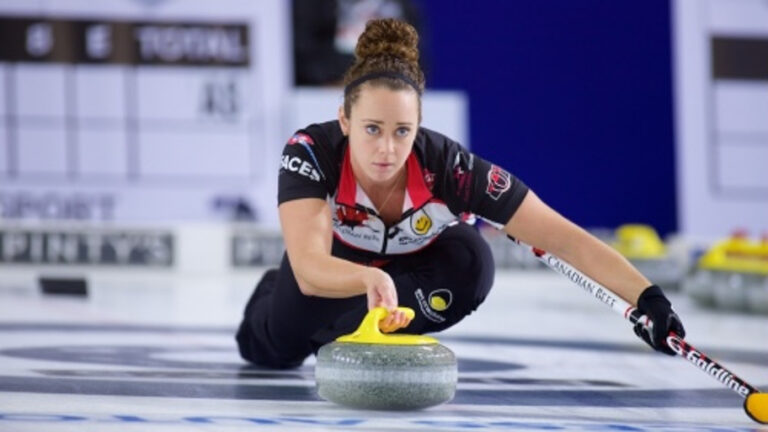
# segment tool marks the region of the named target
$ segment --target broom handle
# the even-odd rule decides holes
[[[516,243],[528,249],[542,262],[548,267],[563,275],[579,286],[590,295],[608,306],[615,312],[621,315],[633,325],[640,322],[651,330],[653,324],[647,316],[643,314],[635,307],[608,289],[584,274],[566,262],[547,252],[524,243],[514,238],[509,237]],[[715,379],[745,398],[754,393],[760,393],[757,389],[700,351],[673,332],[670,332],[666,339],[668,346],[679,355]]]

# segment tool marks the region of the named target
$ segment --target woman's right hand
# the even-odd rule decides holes
[[[366,272],[363,277],[363,282],[366,288],[368,307],[369,310],[380,306],[386,308],[389,312],[386,318],[379,322],[379,326],[380,330],[386,333],[393,332],[408,325],[411,320],[401,311],[397,309],[398,303],[397,291],[394,282],[389,274],[375,267],[366,268]]]

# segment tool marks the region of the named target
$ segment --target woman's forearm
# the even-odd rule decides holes
[[[645,277],[624,257],[617,251],[582,229],[577,227],[564,242],[557,242],[562,246],[548,251],[580,270],[588,276],[613,291],[633,305],[637,305],[637,301],[640,294],[644,289],[651,285],[650,281]]]
[[[314,253],[309,252],[301,254],[291,263],[295,276],[303,293],[308,295],[331,298],[345,298],[365,294],[366,288],[363,282],[364,273],[371,270],[370,268],[353,262],[338,258],[326,253],[320,252]]]
[[[556,212],[539,199],[533,192],[529,191],[518,209],[506,225],[504,231],[526,243],[545,250],[574,266],[591,278],[615,292],[631,304],[636,305],[640,293],[651,283],[621,255],[615,250]]]

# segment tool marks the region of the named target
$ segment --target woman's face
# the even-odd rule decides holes
[[[364,180],[373,183],[386,183],[396,177],[405,163],[411,151],[418,127],[419,113],[419,105],[418,94],[410,89],[392,90],[384,86],[372,86],[364,84],[356,101],[351,107],[350,118],[345,118],[342,106],[339,111],[339,118],[343,133],[349,137],[350,156],[353,169],[358,180]]]

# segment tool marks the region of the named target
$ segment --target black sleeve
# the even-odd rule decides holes
[[[500,225],[505,225],[519,207],[529,188],[520,180],[506,170],[479,157],[470,152],[455,142],[446,139],[445,154],[445,168],[442,195],[451,211],[457,214],[464,212],[472,213],[490,222]]]
[[[322,149],[309,134],[304,131],[299,131],[291,137],[285,146],[281,158],[281,164],[278,181],[278,204],[292,200],[304,198],[315,198],[326,199],[328,195],[327,180],[321,161],[323,160]]]

